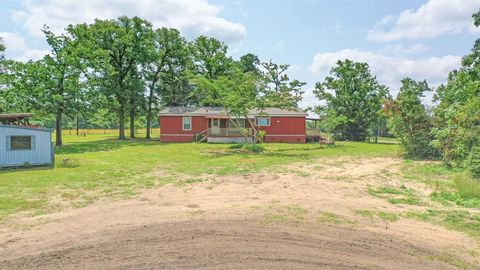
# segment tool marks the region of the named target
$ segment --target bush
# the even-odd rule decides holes
[[[228,145],[228,149],[242,149],[244,145],[242,144],[233,144],[229,146]]]
[[[260,138],[258,138],[260,142],[264,142],[265,134],[266,136],[266,131],[262,130],[261,129],[258,133],[258,137]]]
[[[65,158],[61,160],[61,161],[58,165],[58,167],[67,168],[72,168],[79,167],[80,165],[80,163],[78,159]]]
[[[264,147],[258,144],[252,145],[254,144],[244,144],[242,148],[244,150],[254,153],[259,153],[264,151]]]
[[[467,166],[468,168],[472,173],[475,177],[480,178],[480,146],[474,146],[476,147],[472,147],[471,152],[469,158],[467,162]]]
[[[24,168],[31,168],[32,166],[32,164],[31,163],[27,161],[28,162],[24,162],[22,166]]]

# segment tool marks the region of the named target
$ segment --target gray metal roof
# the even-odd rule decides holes
[[[162,116],[213,116],[217,115],[220,116],[224,116],[227,114],[222,107],[167,107],[160,111],[159,115]],[[307,116],[307,113],[302,110],[303,109],[297,108],[294,110],[290,110],[278,108],[265,108],[264,113],[270,116],[299,116],[297,117]],[[249,113],[252,117],[260,114],[260,110],[253,110]]]
[[[51,133],[54,131],[50,129],[37,128],[21,126],[13,125],[0,125],[0,128],[10,128],[21,129],[37,131],[43,132],[47,132]]]

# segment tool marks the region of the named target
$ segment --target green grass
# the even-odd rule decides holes
[[[316,144],[265,144],[263,153],[249,153],[235,149],[230,149],[230,145],[190,143],[180,144],[162,144],[155,140],[148,141],[140,139],[119,141],[112,135],[89,135],[85,137],[72,135],[64,137],[65,146],[56,149],[56,168],[37,168],[6,170],[0,170],[0,221],[11,214],[25,211],[35,214],[55,211],[67,204],[80,207],[105,197],[128,197],[136,194],[139,189],[179,181],[176,176],[190,176],[182,184],[198,182],[198,176],[207,174],[218,175],[251,173],[289,163],[302,161],[307,162],[312,159],[345,156],[376,156],[397,155],[397,145],[389,145],[346,142],[340,142],[335,146],[327,146]],[[167,177],[160,177],[151,172],[159,170]]]
[[[422,205],[424,204],[417,194],[411,189],[402,186],[398,188],[387,186],[375,188],[369,187],[367,191],[370,194],[377,197],[387,199],[387,201],[393,204],[399,204],[418,205]]]
[[[446,254],[433,255],[428,257],[428,258],[432,260],[436,260],[441,261],[461,269],[467,269],[467,267],[472,266],[474,266],[465,261],[460,259],[453,255],[444,253]]]
[[[437,162],[433,162],[425,164],[407,161],[403,167],[403,170],[405,179],[413,181],[422,182],[428,185],[434,190],[431,195],[432,200],[439,202],[445,205],[456,204],[464,207],[475,208],[480,208],[480,179],[474,179],[469,173],[456,169],[451,169]]]
[[[475,238],[480,239],[480,214],[470,213],[469,211],[461,210],[441,210],[429,209],[425,211],[409,211],[404,214],[405,217],[417,219],[423,221],[429,222],[435,224],[441,225],[449,229],[460,231],[464,232],[471,236]]]
[[[354,211],[354,213],[361,216],[365,218],[368,218],[372,220],[376,217],[381,220],[390,222],[394,222],[398,220],[399,220],[400,216],[398,214],[389,212],[379,211],[375,211],[364,209],[358,209]]]
[[[337,225],[346,224],[347,224],[351,225],[356,223],[355,221],[349,220],[346,218],[331,212],[319,212],[317,216],[316,221],[319,223],[329,223]]]
[[[377,217],[382,220],[384,221],[393,222],[397,221],[399,218],[398,214],[381,211],[378,211],[380,212],[377,212]]]

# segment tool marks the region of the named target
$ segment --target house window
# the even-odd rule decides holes
[[[191,117],[183,117],[182,120],[183,130],[184,130],[188,131],[192,129],[192,121]]]
[[[10,150],[32,150],[32,136],[10,136]]]
[[[256,119],[255,117],[255,122],[256,126],[270,126],[270,118],[268,117],[257,117]]]

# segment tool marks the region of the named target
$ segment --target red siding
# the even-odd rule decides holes
[[[160,127],[161,131],[160,140],[162,142],[192,142],[194,138],[194,134],[202,132],[207,129],[207,119],[202,116],[192,116],[192,130],[188,131],[182,130],[182,116],[160,116]]]
[[[271,117],[270,126],[260,127],[260,129],[266,131],[265,142],[303,143],[306,143],[306,121],[305,117]],[[192,142],[194,138],[194,134],[205,131],[208,127],[208,119],[202,116],[192,116],[192,131],[182,131],[182,116],[160,116],[160,127],[161,131],[160,142]]]
[[[266,126],[260,127],[260,129],[266,131],[265,138],[265,142],[274,142],[297,143],[306,143],[306,121],[305,117],[271,117],[270,126]]]

